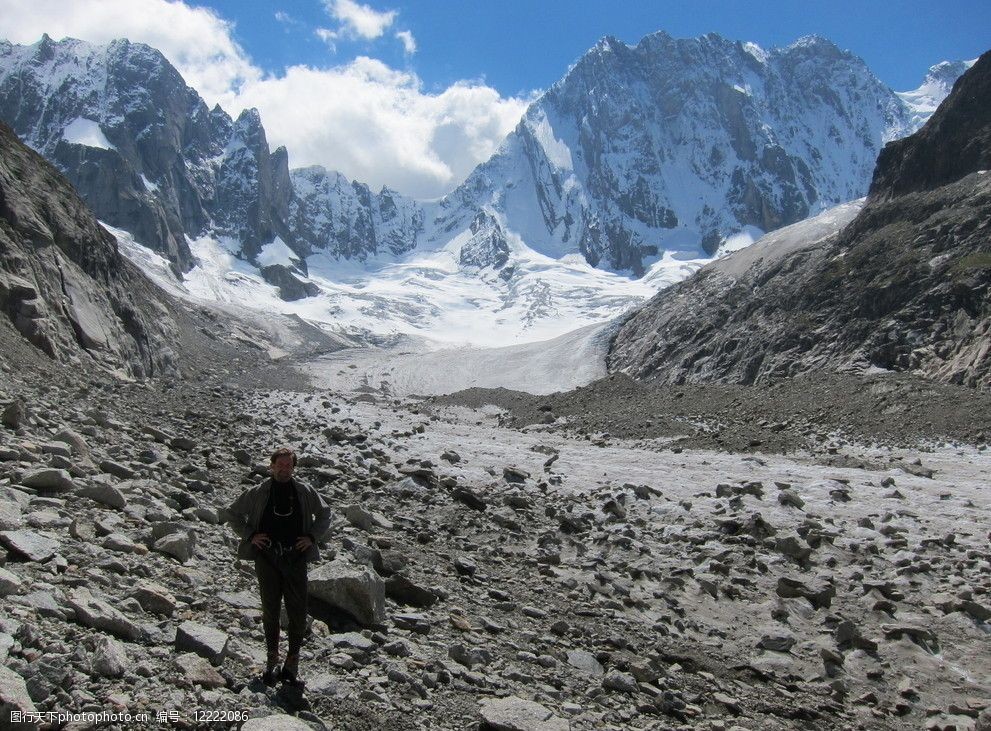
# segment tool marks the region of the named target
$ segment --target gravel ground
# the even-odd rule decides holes
[[[644,423],[689,402],[683,414],[733,421],[798,419],[800,387],[769,389],[766,403],[738,390],[649,395],[642,387],[617,377],[571,393],[534,397],[505,390],[429,400],[389,394],[380,388],[314,389],[294,367],[329,346],[315,338],[299,351],[247,329],[232,340],[221,323],[195,315],[182,379],[141,383],[114,382],[101,373],[53,364],[14,337],[0,359],[0,408],[23,399],[23,416],[0,428],[0,517],[31,535],[7,536],[0,558],[5,609],[0,618],[0,651],[30,700],[39,710],[178,710],[184,720],[161,727],[218,728],[189,720],[189,710],[244,710],[267,729],[288,713],[307,728],[388,729],[542,728],[603,729],[975,728],[991,694],[988,630],[991,563],[989,549],[991,455],[972,445],[909,444],[913,434],[929,437],[925,422],[977,438],[980,420],[919,418],[920,432],[891,431],[908,445],[879,444],[865,417],[845,417],[855,400],[820,397],[827,420],[810,420],[810,434],[838,431],[815,453],[697,443],[671,443],[662,431],[624,434],[607,422]],[[335,514],[319,571],[343,562],[385,593],[382,617],[362,623],[326,612],[316,601],[302,664],[307,690],[267,689],[256,681],[263,653],[252,567],[233,558],[233,540],[218,511],[264,474],[265,455],[284,442],[302,453],[299,475],[323,492]],[[23,484],[38,470],[62,466],[73,480],[70,489],[48,494]],[[920,408],[933,393],[907,381],[885,403]],[[178,635],[189,622],[227,649],[190,648]],[[15,547],[27,539],[56,546],[53,557],[24,558]],[[94,619],[73,603],[84,588],[102,602]],[[532,426],[547,413],[566,418],[571,403],[574,422]],[[67,428],[80,437],[78,448],[60,442]],[[902,381],[880,377],[864,394]],[[279,361],[268,360],[276,345],[287,352]],[[396,589],[399,575],[416,589]],[[607,411],[595,422],[586,411]]]
[[[430,399],[430,403],[477,407],[487,403],[506,410],[504,424],[518,429],[532,425],[579,436],[608,435],[630,440],[663,439],[672,448],[713,449],[739,453],[756,452],[785,453],[806,451],[827,453],[841,440],[906,447],[943,442],[983,445],[991,439],[991,392],[935,383],[902,374],[886,373],[866,375],[822,374],[756,386],[713,385],[659,386],[635,381],[617,373],[575,390],[541,396],[503,389],[472,389]]]

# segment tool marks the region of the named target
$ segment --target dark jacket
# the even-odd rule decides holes
[[[256,557],[255,550],[250,541],[251,536],[257,531],[270,495],[272,478],[268,478],[258,485],[247,489],[226,509],[226,518],[231,527],[240,539],[236,557],[244,559],[252,559]],[[297,491],[298,503],[302,508],[303,514],[302,533],[311,535],[315,543],[305,552],[305,559],[310,562],[319,559],[318,543],[322,541],[330,526],[332,511],[322,495],[313,488],[294,477],[293,481]]]

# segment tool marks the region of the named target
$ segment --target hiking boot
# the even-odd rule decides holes
[[[277,665],[266,668],[261,677],[262,681],[265,685],[270,687],[275,686],[279,679],[280,673]]]
[[[298,655],[287,655],[286,659],[279,674],[279,678],[284,684],[296,687],[302,687],[306,684],[298,678],[298,670],[299,656]]]

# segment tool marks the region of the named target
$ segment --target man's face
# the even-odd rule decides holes
[[[287,455],[280,455],[271,466],[271,472],[274,479],[280,482],[287,482],[292,476],[294,468],[292,456]]]

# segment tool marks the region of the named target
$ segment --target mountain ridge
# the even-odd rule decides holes
[[[857,65],[858,73],[873,78],[861,61],[820,36],[805,37],[785,48],[768,51],[710,33],[697,39],[676,39],[659,30],[632,47],[605,36],[533,105],[496,154],[437,205],[417,202],[384,188],[378,195],[357,181],[319,186],[316,177],[331,181],[341,174],[316,167],[289,171],[285,149],[270,151],[257,110],[244,110],[235,121],[217,106],[210,110],[156,49],[121,39],[102,47],[70,39],[57,42],[46,36],[34,46],[0,45],[0,112],[23,138],[59,164],[105,221],[128,230],[166,255],[180,272],[192,265],[185,238],[211,229],[241,242],[246,259],[253,260],[262,246],[279,237],[302,258],[319,249],[344,258],[361,258],[387,252],[396,256],[417,247],[421,236],[440,244],[455,226],[466,227],[490,201],[478,193],[505,198],[508,176],[498,163],[509,152],[531,169],[532,193],[543,227],[520,222],[535,210],[506,210],[507,225],[543,251],[580,252],[592,265],[644,274],[643,259],[658,253],[657,237],[688,221],[684,202],[666,201],[662,177],[653,176],[667,153],[645,155],[631,180],[593,159],[604,151],[551,144],[561,139],[559,106],[591,117],[572,87],[586,88],[600,76],[642,75],[650,63],[666,65],[679,56],[696,72],[703,61],[726,63],[727,54],[754,69],[779,57],[812,52],[819,58]],[[735,224],[768,230],[808,214],[822,194],[812,188],[807,164],[773,146],[770,152],[757,150],[739,115],[753,114],[732,92],[717,90],[716,110],[736,118],[737,128],[724,147],[785,181],[780,195],[735,173]],[[117,149],[98,152],[60,139],[67,122],[91,115]],[[693,212],[702,218],[697,238],[710,252],[733,228],[713,210]],[[129,200],[132,211],[122,210],[119,202],[104,200],[84,168],[123,166],[117,175],[97,175],[105,190],[108,176],[118,183],[117,199]],[[902,130],[909,117],[898,114],[896,95],[872,82],[867,85],[895,107],[884,133]],[[581,189],[567,202],[563,158],[577,155],[581,172],[569,179]],[[53,82],[76,98],[61,109],[42,103]],[[848,186],[828,200],[835,204],[863,193]],[[319,209],[336,213],[336,225],[319,224]],[[305,196],[294,195],[306,177],[311,184]],[[651,135],[631,138],[630,144],[646,146]],[[22,89],[34,86],[37,97],[24,100]],[[387,215],[399,211],[401,226]],[[118,78],[132,82],[125,90]],[[154,143],[135,141],[152,136]],[[502,178],[486,179],[494,171]]]

